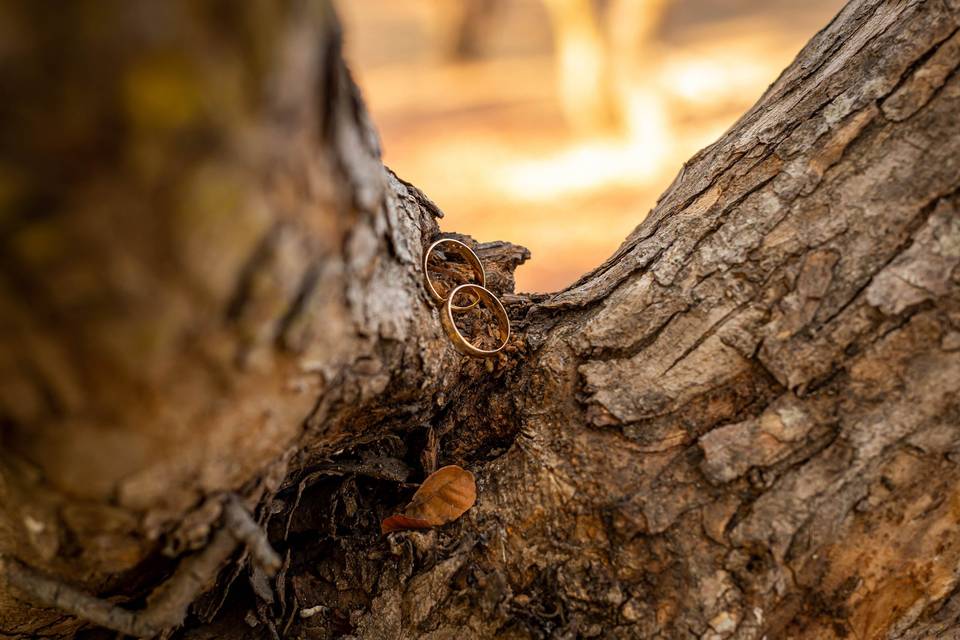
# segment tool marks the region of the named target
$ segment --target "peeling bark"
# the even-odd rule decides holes
[[[218,8],[214,3],[79,3],[52,20],[29,2],[4,11],[17,34],[0,52],[0,71],[19,88],[0,129],[16,163],[3,161],[0,381],[0,574],[0,637],[68,637],[84,633],[104,600],[136,613],[168,591],[173,576],[218,550],[234,495],[256,514],[215,563],[178,634],[184,637],[531,638],[928,638],[960,633],[960,222],[960,7],[951,1],[852,0],[726,135],[689,161],[651,213],[609,260],[563,292],[515,296],[512,273],[528,252],[504,241],[475,245],[514,322],[515,335],[505,356],[483,363],[457,355],[444,335],[418,274],[421,251],[438,233],[436,204],[383,167],[361,100],[340,58],[337,23],[325,3]],[[445,464],[459,464],[477,475],[478,502],[465,516],[441,529],[379,536],[379,522],[407,502],[415,482]],[[84,615],[18,580],[20,567],[89,597]],[[252,551],[234,553],[237,538]]]

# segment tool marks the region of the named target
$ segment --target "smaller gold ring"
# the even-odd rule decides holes
[[[504,348],[510,338],[510,322],[504,307],[498,298],[486,288],[472,283],[460,285],[453,289],[446,301],[441,314],[441,321],[455,348],[462,353],[475,357],[493,357]],[[489,307],[496,317],[501,341],[495,349],[481,349],[470,342],[460,331],[455,323],[453,313],[459,308],[452,303],[457,294],[464,291],[470,291],[476,298],[474,304],[478,303],[481,299],[485,300]]]
[[[436,303],[441,304],[448,300],[438,292],[430,277],[428,267],[429,257],[440,244],[448,244],[465,259],[472,269],[481,289],[486,285],[484,269],[478,257],[466,244],[452,238],[441,238],[430,245],[424,253],[423,258],[423,274],[426,287],[430,296]],[[478,304],[479,300],[475,299],[472,303],[466,306],[453,305],[453,310],[459,312],[469,309]]]

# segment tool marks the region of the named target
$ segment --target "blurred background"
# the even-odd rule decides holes
[[[756,100],[805,43],[839,11],[844,0],[341,0],[338,5],[345,26],[347,57],[382,137],[385,162],[400,176],[418,186],[446,212],[441,228],[471,235],[479,241],[507,240],[529,247],[534,257],[517,271],[517,291],[545,292],[561,289],[607,258],[646,214],[689,156],[718,138]]]

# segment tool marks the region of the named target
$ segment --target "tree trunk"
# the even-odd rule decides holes
[[[0,329],[0,577],[0,637],[100,637],[94,623],[141,635],[175,631],[184,637],[531,638],[927,638],[960,635],[960,78],[960,5],[954,0],[852,0],[727,134],[689,161],[649,215],[608,261],[562,293],[514,296],[512,273],[528,252],[505,242],[476,245],[515,324],[508,355],[488,363],[455,353],[421,284],[420,252],[438,234],[436,205],[383,167],[362,103],[341,61],[336,21],[326,3],[113,2],[69,4],[54,15],[34,2],[6,8],[0,72],[10,87],[0,128],[6,158],[0,165]],[[471,469],[478,478],[478,503],[458,521],[434,531],[380,535],[379,520],[399,510],[427,471],[449,462]],[[277,569],[261,530],[281,557]]]

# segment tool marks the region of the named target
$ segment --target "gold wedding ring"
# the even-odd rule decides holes
[[[471,268],[481,290],[486,286],[485,272],[477,255],[464,243],[451,238],[441,238],[430,245],[425,252],[423,258],[423,276],[427,290],[432,299],[439,304],[445,303],[455,312],[461,312],[469,309],[477,305],[480,299],[476,298],[469,305],[465,306],[450,305],[451,295],[443,296],[437,289],[429,275],[429,259],[431,255],[440,245],[444,245],[444,250],[451,250],[463,257]]]
[[[456,349],[462,353],[476,357],[492,357],[502,350],[509,340],[510,332],[510,322],[504,307],[500,301],[494,294],[484,287],[476,284],[469,283],[460,285],[452,290],[446,300],[441,313],[441,323]],[[468,292],[474,297],[474,305],[483,300],[493,313],[496,318],[499,331],[500,341],[499,345],[493,349],[483,349],[476,346],[467,339],[455,324],[454,319],[454,313],[459,309],[470,308],[453,305],[453,301],[458,294]]]

